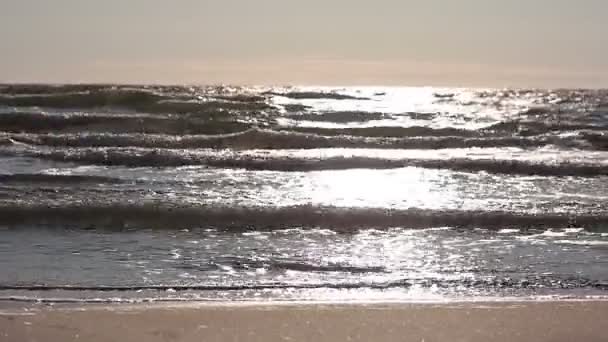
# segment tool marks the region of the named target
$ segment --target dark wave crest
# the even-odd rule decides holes
[[[504,174],[550,176],[570,176],[591,177],[608,175],[608,167],[600,164],[581,164],[565,162],[557,163],[538,163],[533,161],[459,158],[445,159],[388,159],[365,157],[332,157],[317,159],[242,153],[224,151],[220,152],[160,149],[126,148],[99,148],[65,149],[49,151],[34,150],[26,147],[25,149],[5,150],[6,154],[19,154],[48,160],[110,166],[117,165],[132,167],[170,167],[194,165],[203,165],[222,168],[239,168],[251,170],[286,171],[302,171],[337,170],[363,168],[368,169],[388,169],[408,167],[418,167],[434,169],[446,169],[467,172],[484,172]]]
[[[253,129],[232,134],[218,135],[190,135],[130,134],[97,133],[79,134],[8,134],[0,137],[0,144],[10,145],[15,142],[20,142],[32,145],[41,145],[61,147],[132,147],[189,149],[196,148],[209,148],[220,149],[224,148],[243,149],[305,149],[328,148],[367,148],[390,149],[432,149],[455,148],[490,147],[519,147],[526,148],[547,146],[552,144],[583,148],[608,149],[601,137],[593,135],[570,138],[548,137],[497,137],[477,138],[455,137],[417,137],[395,138],[371,138],[352,136],[323,136],[315,134],[284,131],[277,131],[258,129]]]
[[[604,132],[584,132],[580,134],[581,138],[585,140],[592,148],[599,150],[608,150],[608,133]]]
[[[592,131],[597,130],[604,130],[608,129],[607,124],[601,125],[572,122],[566,122],[526,121],[507,121],[498,123],[484,129],[485,132],[492,132],[504,134],[513,134],[515,133],[524,136],[530,136],[544,134],[552,132],[558,132],[584,130],[588,130]]]
[[[0,94],[9,95],[50,95],[54,94],[77,93],[91,91],[98,91],[106,89],[137,88],[137,86],[121,86],[113,85],[91,84],[4,84],[0,86]]]
[[[284,93],[276,92],[268,92],[265,94],[276,96],[280,96],[289,98],[294,99],[321,99],[344,100],[369,100],[369,98],[363,97],[359,97],[350,95],[342,94],[335,92],[326,92],[304,91],[293,91],[291,92],[282,92]]]
[[[207,263],[188,263],[182,264],[177,267],[181,269],[206,271],[219,269],[222,266],[227,265],[236,270],[243,271],[259,269],[264,269],[270,271],[283,271],[287,270],[303,272],[337,272],[357,274],[362,273],[381,273],[386,272],[385,267],[371,266],[354,266],[345,264],[333,263],[322,264],[312,263],[301,260],[261,259],[252,259],[229,256],[220,256]]]
[[[237,101],[229,101],[230,97],[225,96],[220,99],[204,101],[192,97],[178,96],[165,96],[151,91],[140,89],[111,89],[98,89],[79,92],[37,95],[0,95],[0,105],[16,107],[38,107],[72,109],[112,108],[149,113],[163,113],[186,114],[209,113],[216,111],[227,110],[252,111],[272,109],[272,107],[264,102],[264,97],[248,98],[253,101],[245,101],[237,97]]]
[[[0,184],[27,183],[28,185],[33,183],[56,184],[93,184],[108,183],[112,184],[119,183],[123,183],[123,181],[119,179],[109,177],[86,175],[72,175],[50,174],[13,174],[9,175],[0,175]]]
[[[209,120],[212,118],[170,117],[164,117],[125,115],[53,115],[38,113],[6,113],[0,115],[0,130],[7,132],[62,133],[83,132],[144,133],[185,134],[219,134],[236,132],[248,129],[250,125],[236,121],[218,120]]]
[[[469,130],[454,128],[434,128],[422,126],[403,127],[387,126],[336,128],[304,127],[295,126],[293,127],[284,127],[280,129],[286,130],[324,135],[328,136],[345,135],[369,137],[406,137],[429,136],[451,136],[472,137],[479,136],[480,132]]]
[[[435,128],[424,126],[398,127],[394,126],[353,127],[341,128],[305,127],[293,126],[295,127],[286,127],[281,129],[287,130],[331,136],[338,135],[347,135],[369,137],[441,137],[448,136],[471,137],[522,136],[535,136],[544,135],[550,133],[555,133],[584,130],[591,131],[606,131],[608,127],[604,125],[597,125],[582,123],[562,123],[528,122],[511,121],[509,122],[503,122],[484,128],[477,130],[470,130],[451,127],[441,128]]]
[[[364,122],[374,120],[378,120],[391,118],[389,114],[373,112],[351,111],[336,111],[334,112],[308,113],[302,113],[295,115],[294,114],[286,116],[286,118],[294,120],[312,121],[341,123],[360,122]]]
[[[6,204],[0,207],[0,225],[53,224],[62,225],[71,224],[86,228],[97,228],[117,230],[143,228],[174,229],[209,227],[230,231],[260,231],[298,227],[305,228],[324,228],[347,232],[373,228],[381,229],[394,227],[419,228],[443,227],[496,229],[507,228],[563,228],[575,225],[590,229],[605,229],[608,224],[608,216],[600,215],[579,215],[574,217],[558,214],[519,214],[510,212],[410,209],[402,210],[305,206],[285,207],[170,207],[152,204],[136,205],[124,204],[108,205],[92,203],[58,207],[43,205],[14,205]]]

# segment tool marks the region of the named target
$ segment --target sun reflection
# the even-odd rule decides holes
[[[308,177],[310,199],[312,203],[321,203],[327,205],[336,205],[350,207],[397,207],[401,208],[414,207],[444,206],[457,200],[458,195],[448,187],[438,188],[437,184],[442,176],[437,172],[416,168],[403,168],[401,169],[382,171],[386,174],[379,177],[377,170],[355,170],[324,172],[313,172]]]
[[[451,127],[460,127],[466,129],[476,129],[512,119],[527,108],[534,105],[536,96],[530,98],[514,97],[502,95],[488,96],[484,94],[496,94],[496,90],[422,87],[360,87],[354,88],[348,87],[338,90],[327,87],[300,87],[299,91],[327,93],[336,92],[340,94],[360,98],[356,100],[343,99],[339,100],[325,98],[299,99],[278,96],[272,97],[272,104],[277,106],[286,108],[298,106],[310,112],[353,111],[376,113],[391,113],[391,119],[364,123],[348,124],[350,126],[384,125],[389,126],[427,126],[436,128]],[[304,121],[293,121],[282,119],[281,124],[290,125],[296,124],[305,126],[328,127],[336,127],[335,123]],[[409,115],[413,113],[428,114],[442,114],[434,116],[431,120]],[[360,100],[361,96],[368,100]],[[451,96],[441,96],[447,93]]]

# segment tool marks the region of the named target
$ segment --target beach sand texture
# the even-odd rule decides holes
[[[0,317],[0,340],[13,342],[30,341],[60,342],[73,341],[103,342],[108,341],[283,341],[465,341],[553,341],[608,341],[608,334],[605,327],[608,302],[601,301],[591,302],[572,302],[469,303],[452,304],[320,305],[306,304],[273,305],[269,304],[249,305],[123,306],[47,309],[26,311],[15,310],[5,311]]]

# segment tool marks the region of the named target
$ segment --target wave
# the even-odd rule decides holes
[[[384,113],[356,111],[335,111],[333,112],[309,113],[302,113],[295,115],[289,115],[284,118],[300,121],[331,122],[338,123],[363,122],[374,120],[391,119],[390,115]]]
[[[364,97],[360,97],[332,92],[324,92],[306,91],[280,92],[273,92],[271,91],[264,94],[275,96],[279,96],[288,98],[293,99],[321,99],[344,100],[370,100],[370,98]]]
[[[248,94],[236,94],[234,95],[213,95],[213,99],[233,102],[256,103],[256,102],[261,103],[267,100],[267,96]]]
[[[231,207],[209,206],[194,207],[153,204],[107,204],[82,203],[57,207],[46,204],[34,205],[3,204],[0,208],[0,224],[6,225],[57,224],[62,226],[72,224],[85,228],[97,228],[117,230],[142,228],[175,229],[209,227],[227,231],[264,231],[297,227],[304,228],[324,228],[344,232],[349,232],[372,228],[383,229],[395,227],[402,227],[419,229],[423,228],[442,227],[500,229],[509,228],[527,229],[532,228],[563,228],[575,225],[589,229],[605,229],[608,224],[608,216],[591,214],[572,216],[557,214],[519,214],[510,212],[415,209],[398,210],[365,208],[346,208],[315,206],[271,207]]]
[[[549,137],[497,137],[477,138],[455,137],[370,138],[354,136],[323,136],[315,134],[257,129],[251,129],[242,132],[217,135],[187,135],[131,134],[98,133],[76,134],[10,134],[0,135],[0,145],[10,145],[17,142],[33,145],[40,145],[60,147],[135,147],[158,148],[177,148],[181,149],[204,148],[222,149],[226,148],[241,149],[305,149],[328,148],[366,148],[389,149],[432,149],[455,148],[492,147],[517,147],[526,148],[556,145],[583,148],[608,149],[603,143],[608,144],[608,140],[603,141],[595,135],[571,138]]]
[[[485,172],[498,174],[548,176],[568,176],[591,177],[608,175],[608,167],[601,164],[581,164],[566,162],[546,164],[533,161],[459,158],[445,159],[419,159],[411,158],[389,159],[366,157],[345,157],[309,158],[225,151],[204,151],[132,148],[85,148],[44,151],[26,148],[5,149],[4,154],[15,154],[61,162],[70,162],[109,166],[120,165],[130,167],[173,167],[195,165],[223,168],[236,168],[263,171],[311,171],[357,169],[389,169],[409,167],[417,167],[433,169],[445,169],[466,172]]]
[[[0,285],[0,291],[85,291],[108,292],[154,291],[173,291],[177,292],[190,291],[232,291],[255,290],[304,289],[321,289],[323,288],[340,289],[374,288],[381,289],[412,286],[405,281],[403,282],[369,283],[316,283],[308,284],[304,283],[300,284],[264,284],[220,285],[175,285],[177,286],[165,285],[129,286],[89,286],[67,285],[63,286],[59,285],[55,286],[49,285],[38,285],[24,286]]]
[[[408,127],[388,126],[358,127],[333,128],[288,126],[280,129],[307,133],[311,133],[329,136],[342,135],[346,135],[370,137],[395,137],[448,136],[471,137],[520,136],[538,136],[550,133],[569,131],[604,131],[608,129],[605,125],[596,125],[581,123],[564,123],[556,124],[540,122],[526,122],[510,121],[495,124],[488,127],[477,130],[470,130],[451,127],[441,128],[434,128],[426,126],[412,126]]]
[[[281,106],[286,112],[291,113],[303,112],[308,110],[312,108],[313,107],[301,104],[295,104],[291,103],[293,104],[282,104]]]
[[[217,270],[224,266],[228,265],[234,270],[240,270],[263,269],[270,271],[283,271],[288,270],[302,272],[335,272],[356,274],[371,273],[383,273],[387,271],[384,267],[374,266],[359,266],[345,265],[336,263],[322,264],[313,264],[302,261],[297,261],[279,260],[273,259],[265,260],[241,258],[229,257],[218,257],[207,263],[202,264],[200,263],[192,264],[188,263],[177,266],[177,268],[181,269],[203,271]]]
[[[407,137],[430,136],[451,136],[472,137],[479,136],[481,132],[455,128],[434,128],[423,126],[400,127],[396,126],[351,127],[341,128],[306,127],[292,126],[285,126],[278,129],[306,133],[310,133],[329,136],[344,135],[370,137]]]
[[[12,174],[8,175],[0,175],[0,184],[25,183],[32,184],[30,183],[61,184],[93,184],[108,183],[113,184],[118,183],[122,183],[125,181],[118,179],[109,177],[86,175],[72,175],[50,174]]]
[[[0,94],[11,95],[39,95],[58,94],[73,93],[91,91],[96,91],[106,89],[118,89],[126,87],[135,88],[135,86],[119,86],[95,84],[4,84],[0,86]]]
[[[74,108],[88,108],[107,107],[114,106],[120,108],[139,108],[146,107],[165,99],[163,96],[148,91],[142,90],[103,89],[80,92],[57,93],[33,95],[4,95],[0,96],[0,104],[7,106],[22,107]]]
[[[273,117],[256,116],[255,112],[243,117],[216,111],[194,115],[136,114],[85,114],[81,113],[57,114],[14,112],[0,114],[0,130],[7,132],[56,133],[91,132],[169,134],[176,135],[233,133],[246,130],[254,126],[269,127],[275,123]],[[523,124],[511,122],[503,122],[489,127],[476,130],[470,130],[451,127],[435,128],[424,126],[412,126],[408,127],[390,126],[353,127],[332,128],[293,126],[278,126],[273,128],[278,131],[305,133],[328,137],[345,136],[368,138],[430,138],[434,137],[467,138],[541,138],[549,133],[561,133],[565,131],[577,131],[582,138],[587,138],[592,145],[606,149],[605,126],[582,124],[549,124],[541,123],[525,124],[534,126],[534,131],[521,128]],[[344,120],[375,120],[380,113],[336,112],[328,112],[319,114],[310,114],[288,115],[287,118],[337,121]]]
[[[581,138],[585,140],[592,148],[599,150],[608,150],[608,135],[604,132],[592,132],[594,133],[587,132],[583,132],[579,134]]]
[[[486,132],[505,133],[516,133],[523,136],[528,136],[544,134],[552,132],[559,132],[570,131],[587,130],[591,131],[598,130],[604,130],[608,129],[608,126],[604,125],[597,125],[584,123],[570,122],[555,122],[557,123],[538,121],[505,121],[492,125],[482,130]]]
[[[16,141],[5,135],[4,136],[0,136],[0,146],[12,146],[18,144],[17,141]]]
[[[451,93],[433,93],[433,95],[435,98],[444,99],[453,99],[456,95],[457,94]]]
[[[0,115],[0,127],[3,132],[61,133],[80,132],[86,131],[91,132],[138,133],[192,134],[219,134],[243,131],[249,128],[249,124],[236,121],[228,121],[209,117],[205,118],[149,116],[133,115],[105,115],[57,114],[27,113],[5,113]]]
[[[230,97],[226,96],[212,100],[204,101],[192,96],[166,96],[152,91],[140,89],[116,89],[110,88],[78,92],[37,95],[0,95],[0,105],[16,107],[38,107],[72,109],[112,108],[149,113],[194,114],[222,111],[256,111],[273,109],[273,107],[266,103],[264,97],[249,97],[248,99],[257,101],[243,101],[244,97],[235,97],[236,101],[229,101]]]
[[[465,288],[492,289],[496,288],[529,289],[550,289],[595,288],[599,290],[608,290],[607,284],[601,281],[574,277],[567,277],[563,278],[544,275],[542,276],[531,276],[519,278],[503,277],[489,277],[485,279],[470,278],[458,279],[436,279],[432,278],[420,279],[400,279],[389,281],[368,282],[308,283],[286,283],[230,284],[222,285],[218,284],[200,285],[144,285],[122,286],[96,286],[74,285],[0,285],[0,291],[59,291],[72,292],[76,291],[113,292],[159,291],[168,292],[203,291],[228,291],[298,289],[383,289],[400,288],[408,288],[414,286],[425,288],[453,288],[457,286]],[[8,297],[9,300],[22,300],[26,297]]]

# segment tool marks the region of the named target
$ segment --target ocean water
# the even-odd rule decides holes
[[[35,302],[243,301],[415,301],[589,298],[608,298],[608,90],[483,89],[380,87],[231,87],[79,85],[0,85],[0,300]]]

